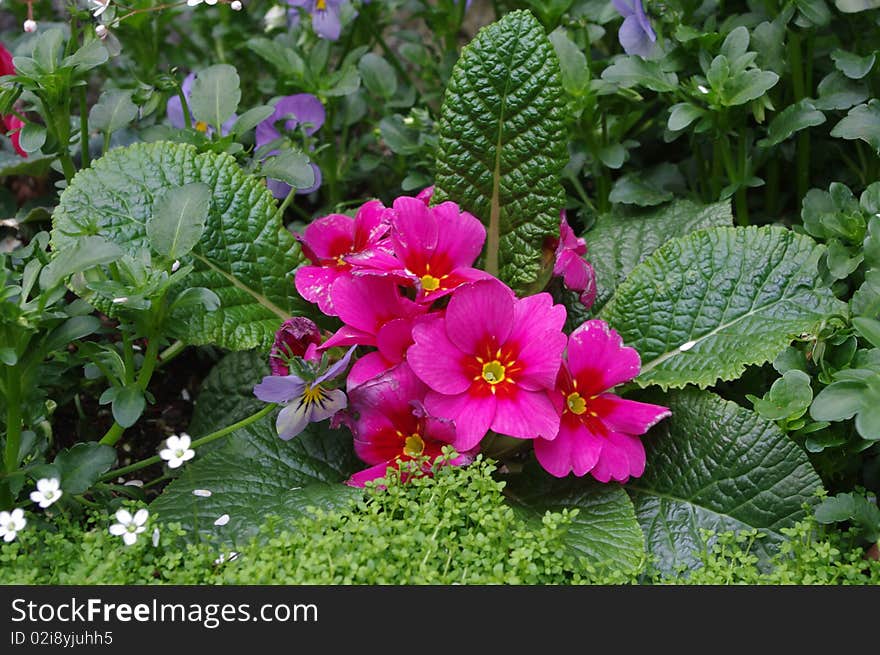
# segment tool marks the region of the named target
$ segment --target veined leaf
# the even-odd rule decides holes
[[[346,430],[328,430],[325,425],[313,424],[291,441],[281,441],[275,430],[275,415],[270,415],[231,434],[223,445],[188,464],[185,474],[169,485],[151,507],[166,522],[179,522],[194,540],[208,536],[227,542],[239,543],[252,537],[270,514],[290,522],[302,517],[309,506],[329,508],[361,493],[341,483],[358,467],[353,453],[351,434]],[[228,524],[217,526],[214,522],[227,513],[230,518]],[[211,491],[210,497],[193,495],[195,489]]]
[[[188,431],[194,437],[203,436],[244,419],[260,410],[265,404],[254,396],[253,387],[265,376],[271,374],[265,354],[254,351],[242,351],[228,354],[214,366],[202,383]]]
[[[78,174],[62,195],[53,217],[52,246],[61,256],[89,235],[99,234],[134,256],[148,247],[147,225],[155,211],[155,204],[168,189],[201,182],[211,190],[211,206],[203,235],[190,253],[180,258],[181,264],[192,264],[196,270],[185,279],[187,286],[208,288],[220,297],[221,307],[212,313],[195,304],[172,314],[172,336],[191,344],[212,343],[235,350],[270,346],[280,322],[291,315],[298,300],[291,279],[300,257],[294,238],[281,224],[273,196],[259,180],[242,172],[233,158],[225,154],[199,153],[193,146],[162,142],[115,149]],[[101,307],[101,311],[114,312],[114,307]]]
[[[672,409],[672,419],[662,422],[646,436],[647,462],[644,476],[629,483],[627,487],[633,498],[638,519],[645,532],[647,550],[656,568],[665,573],[675,573],[678,566],[694,567],[698,562],[696,551],[704,546],[699,530],[738,531],[756,528],[768,536],[755,542],[754,551],[763,555],[769,545],[782,539],[780,528],[789,527],[804,516],[803,504],[817,501],[813,494],[822,484],[805,453],[772,422],[708,392],[689,390],[664,396],[662,401]]]
[[[479,218],[488,227],[484,267],[517,290],[524,290],[542,274],[542,248],[545,238],[557,236],[564,197],[560,176],[567,160],[564,124],[565,101],[557,56],[541,26],[528,11],[515,11],[480,31],[472,43],[464,49],[447,88],[440,120],[434,203],[451,199]]]
[[[778,227],[708,228],[667,243],[633,271],[600,313],[623,337],[624,342],[640,351],[643,371],[636,381],[643,386],[657,384],[664,388],[694,384],[702,387],[738,377],[747,366],[772,360],[797,335],[814,329],[828,314],[845,313],[846,308],[821,281],[816,265],[825,249],[809,238]]]

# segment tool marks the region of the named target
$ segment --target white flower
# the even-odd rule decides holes
[[[224,514],[214,521],[215,526],[224,526],[229,523],[230,518],[229,514]]]
[[[191,439],[189,435],[182,432],[180,436],[174,435],[167,438],[165,443],[167,447],[159,452],[159,456],[163,459],[167,461],[170,468],[178,468],[185,462],[193,458],[196,452],[190,448],[191,443]]]
[[[243,5],[242,4],[239,0],[233,0],[230,4],[231,9],[234,11],[241,11]]]
[[[109,32],[106,26],[102,24],[100,24],[95,27],[95,32],[97,37],[102,40],[106,38]]]
[[[179,260],[175,260],[172,264],[171,268],[171,272],[173,273],[180,269],[180,262]]]
[[[140,509],[132,516],[130,512],[124,509],[121,509],[116,512],[116,520],[119,522],[110,526],[109,531],[113,536],[122,536],[124,542],[126,546],[130,546],[136,543],[138,535],[146,530],[146,523],[149,516],[148,510],[144,509]]]
[[[37,23],[32,19],[26,19],[23,24],[23,28],[24,32],[28,33],[32,33],[37,31]]]
[[[36,485],[37,490],[30,493],[30,498],[33,502],[38,503],[40,508],[47,508],[59,499],[64,494],[60,487],[60,481],[56,478],[44,478],[37,481]]]
[[[0,512],[0,537],[7,543],[11,542],[16,538],[17,532],[23,530],[27,522],[24,516],[24,511],[20,508],[15,508],[11,513],[6,511]]]
[[[160,532],[159,528],[155,528],[152,534],[152,543],[153,547],[158,547],[160,542]]]
[[[94,17],[97,17],[104,13],[110,6],[111,0],[89,0],[89,5],[91,5],[91,10]]]

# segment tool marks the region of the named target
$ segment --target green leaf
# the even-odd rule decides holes
[[[661,245],[671,238],[684,236],[700,228],[732,225],[733,219],[729,201],[702,206],[685,199],[679,200],[660,208],[636,214],[608,214],[600,216],[593,228],[584,235],[589,247],[588,259],[592,264],[596,273],[598,291],[594,307],[598,309],[607,302],[615,288],[629,275],[631,271]]]
[[[238,118],[232,130],[236,134],[241,135],[256,127],[258,124],[267,119],[274,113],[274,107],[267,105],[260,105],[247,111]]]
[[[693,122],[704,115],[704,110],[689,103],[679,103],[671,107],[670,114],[667,124],[667,128],[672,131],[679,131],[684,129]]]
[[[616,84],[624,88],[640,86],[662,93],[670,93],[678,90],[678,79],[675,73],[664,71],[658,62],[646,60],[639,56],[621,56],[616,59],[613,64],[605,68],[600,77],[604,80]]]
[[[36,39],[32,55],[33,59],[40,68],[47,73],[51,73],[55,71],[58,65],[64,46],[64,37],[62,31],[57,28],[51,28],[39,34]]]
[[[848,13],[856,13],[880,7],[880,0],[835,0],[835,5],[841,12]]]
[[[241,98],[240,81],[236,68],[227,64],[218,64],[197,72],[189,102],[189,107],[195,120],[202,121],[219,129],[233,114],[237,109]]]
[[[836,68],[849,78],[856,80],[865,77],[872,69],[876,60],[876,56],[874,53],[864,56],[859,56],[853,53],[840,49],[836,49],[831,52],[831,57],[835,64]]]
[[[853,319],[853,325],[862,337],[871,343],[875,348],[880,348],[880,321],[874,319],[862,317],[857,317]]]
[[[547,511],[558,512],[564,509],[579,509],[564,538],[567,545],[592,564],[600,568],[607,566],[620,571],[636,571],[644,561],[644,536],[635,516],[632,503],[623,488],[615,484],[600,484],[592,480],[569,478],[562,480],[553,479],[541,470],[534,474],[530,470],[528,474],[511,476],[506,491],[516,503],[530,510],[532,520],[539,520]]]
[[[831,131],[831,136],[838,137],[849,140],[855,140],[859,139],[869,144],[880,155],[880,100],[872,99],[867,104],[863,104],[853,107],[848,113]]]
[[[89,315],[73,316],[56,328],[48,335],[42,345],[43,354],[46,355],[54,351],[65,347],[71,342],[94,333],[101,327],[101,323],[96,317]]]
[[[215,365],[202,383],[188,431],[194,436],[203,436],[251,416],[262,408],[265,404],[254,396],[253,387],[271,372],[265,354],[254,351],[242,351],[228,354]]]
[[[169,189],[200,181],[211,189],[211,209],[202,238],[189,255],[181,257],[181,265],[192,264],[196,270],[186,278],[186,286],[210,288],[220,299],[221,309],[210,313],[196,306],[172,315],[170,336],[191,344],[213,343],[231,349],[269,348],[280,323],[293,314],[298,301],[292,282],[292,271],[300,261],[298,248],[292,235],[282,227],[274,198],[259,179],[244,174],[231,156],[223,154],[200,153],[192,146],[160,142],[115,149],[78,174],[62,195],[53,217],[52,245],[61,256],[89,234],[101,233],[134,257],[148,246],[146,224],[154,212],[154,202]],[[114,312],[115,307],[103,305],[101,311]]]
[[[191,287],[184,290],[175,298],[170,307],[171,312],[196,306],[202,306],[207,311],[216,311],[221,305],[219,297],[212,291],[203,287]]]
[[[146,233],[152,249],[174,261],[187,254],[195,247],[204,232],[211,207],[211,189],[204,182],[192,182],[179,187],[170,188],[154,202],[152,216],[147,220]]]
[[[25,176],[42,177],[46,175],[50,168],[51,163],[57,158],[53,155],[31,154],[25,159],[15,152],[10,151],[0,150],[0,177],[14,176],[19,175]]]
[[[266,177],[284,182],[295,189],[305,189],[311,187],[315,184],[315,172],[307,155],[301,152],[287,149],[263,162],[259,172]]]
[[[812,494],[822,485],[805,453],[776,426],[753,413],[708,392],[689,390],[664,396],[662,401],[672,409],[672,417],[653,429],[645,440],[647,459],[644,476],[627,484],[635,505],[637,517],[645,532],[647,550],[657,569],[665,573],[675,573],[678,566],[695,567],[699,561],[696,552],[705,546],[699,530],[737,531],[755,528],[768,535],[768,539],[756,540],[755,546],[761,555],[768,544],[782,541],[781,529],[792,525],[805,515],[802,504],[816,502]]]
[[[818,110],[810,99],[804,99],[787,107],[772,120],[768,127],[768,136],[757,143],[762,147],[772,147],[784,141],[797,132],[806,128],[823,124],[826,119],[824,114]]]
[[[113,398],[112,405],[112,411],[115,421],[124,428],[128,428],[135,424],[142,414],[146,404],[146,400],[143,393],[139,387],[133,383],[119,390]]]
[[[539,22],[527,11],[515,11],[482,30],[464,50],[453,71],[441,109],[434,202],[451,199],[482,220],[488,231],[484,268],[518,290],[523,290],[542,276],[543,259],[542,249],[545,238],[558,236],[559,216],[565,200],[560,178],[568,157],[566,150],[565,107],[557,57]]]
[[[71,495],[84,493],[105,473],[116,463],[116,452],[112,447],[94,442],[77,443],[72,448],[61,451],[55,458],[54,463],[59,469],[61,476],[61,487],[64,492]]]
[[[840,421],[853,418],[862,408],[865,389],[864,383],[855,381],[839,381],[831,384],[825,388],[816,396],[810,409],[810,413],[813,419],[819,421]]]
[[[553,31],[548,37],[552,44],[559,60],[563,87],[571,96],[580,97],[585,93],[590,80],[590,72],[586,57],[579,47],[569,38],[565,29],[561,27]]]
[[[131,99],[131,92],[123,90],[107,90],[102,93],[98,102],[94,105],[89,113],[89,123],[92,128],[105,132],[111,133],[128,126],[137,117],[138,109]]]
[[[762,399],[750,394],[746,396],[753,404],[756,412],[767,420],[778,420],[801,417],[807,411],[813,399],[813,395],[810,382],[812,378],[803,371],[793,369],[787,371],[775,381],[766,395]]]
[[[50,289],[72,274],[85,271],[95,266],[106,264],[115,261],[121,257],[123,253],[121,248],[100,236],[83,236],[75,241],[66,243],[64,249],[56,249],[53,259],[40,273],[40,284],[43,289]]]
[[[847,521],[854,523],[868,542],[873,543],[880,539],[880,510],[876,503],[861,495],[850,493],[841,493],[823,500],[815,509],[814,516],[819,523],[829,524]]]
[[[818,98],[813,102],[817,109],[824,110],[845,110],[861,103],[870,96],[865,84],[851,80],[837,71],[834,71],[822,79],[818,86]]]
[[[761,97],[779,81],[779,75],[771,71],[763,71],[756,69],[749,69],[741,72],[728,79],[723,86],[722,99],[722,104],[729,106],[741,105]]]
[[[813,26],[822,27],[828,24],[831,19],[831,13],[827,5],[824,0],[795,0],[795,4],[801,13]]]
[[[102,42],[98,40],[94,40],[87,43],[71,55],[62,60],[61,66],[72,68],[78,73],[84,73],[108,61],[109,57],[109,52]]]
[[[389,100],[397,92],[398,82],[396,74],[392,66],[382,56],[372,53],[366,53],[358,63],[358,69],[364,85],[370,93]]]
[[[330,509],[362,493],[341,483],[359,466],[353,454],[351,434],[346,430],[328,430],[325,425],[313,424],[291,441],[281,441],[275,430],[275,416],[271,415],[231,434],[223,446],[206,454],[187,466],[186,473],[169,485],[151,507],[165,522],[179,522],[194,541],[209,536],[240,543],[254,535],[269,515],[275,515],[289,523],[303,516],[308,505]],[[214,520],[227,513],[231,519],[226,526],[214,526]],[[204,489],[212,492],[208,498],[193,495],[193,489]]]
[[[21,129],[19,133],[19,146],[28,154],[38,152],[45,142],[47,135],[47,131],[44,126],[36,123],[27,123]]]
[[[642,374],[636,379],[640,385],[658,384],[665,389],[693,384],[703,387],[739,377],[746,366],[772,360],[797,335],[814,329],[828,314],[845,312],[845,307],[820,280],[817,264],[824,250],[808,237],[778,227],[710,228],[667,242],[634,270],[600,313],[621,335],[625,343],[637,349],[642,357]]]

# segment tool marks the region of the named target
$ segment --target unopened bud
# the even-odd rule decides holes
[[[105,39],[108,34],[108,30],[106,26],[102,24],[98,24],[95,29],[96,36],[100,39]]]
[[[243,5],[242,4],[239,0],[233,0],[230,5],[231,9],[234,11],[241,11]]]
[[[24,21],[23,28],[24,32],[29,33],[36,32],[37,28],[37,23],[32,19],[28,19]]]

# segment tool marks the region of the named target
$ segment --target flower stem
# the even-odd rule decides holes
[[[293,200],[296,193],[296,188],[292,187],[291,188],[287,195],[282,202],[277,211],[276,216],[277,220],[283,220],[284,213]]]
[[[270,413],[278,406],[274,403],[270,403],[256,413],[231,425],[211,433],[192,442],[191,447],[195,449],[217,440],[237,430],[257,421]],[[131,473],[161,462],[160,456],[154,456],[109,472],[99,479],[100,482],[105,482],[126,474]]]
[[[80,132],[81,160],[81,167],[84,169],[90,167],[89,138],[87,100],[86,96],[87,92],[86,86],[80,86],[79,91]]]

